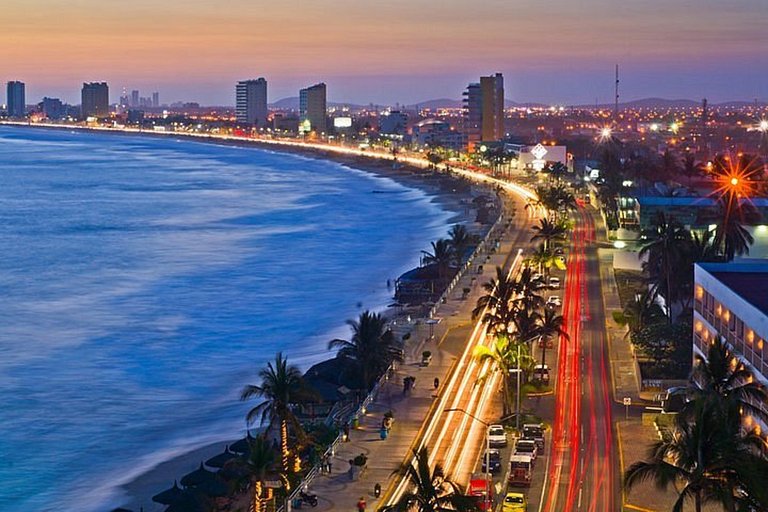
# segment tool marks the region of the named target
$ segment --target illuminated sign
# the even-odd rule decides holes
[[[335,129],[336,128],[350,128],[352,125],[352,118],[350,117],[336,117],[333,121]]]
[[[311,122],[307,119],[303,121],[302,121],[299,126],[299,131],[304,133],[308,133],[311,132]]]
[[[540,143],[530,150],[531,154],[536,158],[532,163],[534,170],[539,171],[543,170],[546,164],[546,161],[542,159],[548,152],[546,148]]]

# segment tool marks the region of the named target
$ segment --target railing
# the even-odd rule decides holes
[[[344,442],[345,433],[341,432],[324,452],[320,464],[315,464],[305,476],[300,483],[287,498],[285,503],[277,509],[277,512],[290,512],[293,501],[298,498],[300,492],[309,488],[309,487],[320,472],[320,465],[325,457],[334,455],[339,445]],[[354,412],[351,418],[358,418],[364,414],[364,410],[375,400],[382,387],[390,378],[396,368],[393,362],[378,380],[372,389]]]

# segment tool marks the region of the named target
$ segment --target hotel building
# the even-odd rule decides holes
[[[481,77],[479,83],[470,84],[464,93],[465,133],[470,151],[481,141],[497,141],[504,138],[504,88],[503,77],[500,72],[494,75]]]
[[[236,86],[236,118],[238,123],[258,126],[260,128],[266,128],[268,115],[267,98],[267,82],[264,77],[253,80],[247,80],[238,82]]]
[[[299,130],[303,132],[315,132],[319,134],[327,132],[326,119],[327,106],[326,99],[327,92],[325,83],[320,83],[300,90],[299,102],[300,104],[300,121]]]
[[[25,83],[18,81],[9,81],[7,84],[7,106],[8,116],[14,118],[23,118],[26,112],[25,95]]]
[[[84,83],[81,92],[81,112],[83,118],[94,117],[106,117],[109,113],[109,90],[106,82],[93,82],[89,83]]]
[[[734,352],[763,384],[768,385],[768,260],[744,259],[729,263],[700,263],[695,265],[694,274],[694,323],[693,344],[694,354],[706,356],[708,344],[718,335],[724,337]]]

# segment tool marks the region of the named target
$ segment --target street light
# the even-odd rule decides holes
[[[485,495],[486,511],[491,511],[490,494],[491,487],[490,464],[490,424],[462,408],[447,408],[442,412],[461,412],[484,425],[486,428],[485,439],[486,437],[485,461],[486,467],[486,490]]]

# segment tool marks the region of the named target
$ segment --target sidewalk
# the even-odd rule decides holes
[[[618,325],[613,319],[613,312],[622,310],[617,287],[613,270],[613,248],[609,248],[604,222],[598,211],[591,207],[587,208],[594,221],[596,229],[596,242],[602,246],[597,250],[600,267],[600,275],[606,326],[606,332],[609,349],[614,401],[621,403],[624,398],[630,398],[633,404],[643,403],[640,394],[639,370],[629,340],[625,335],[626,329]]]
[[[462,278],[447,301],[438,308],[436,318],[442,319],[434,328],[434,338],[429,340],[429,325],[422,321],[412,332],[411,343],[406,352],[406,362],[398,367],[394,375],[383,387],[377,398],[368,408],[364,417],[360,418],[360,428],[351,430],[349,441],[340,445],[332,460],[332,473],[320,475],[313,482],[310,491],[318,496],[317,512],[333,510],[353,510],[360,497],[364,497],[370,510],[376,510],[379,504],[373,493],[375,484],[380,483],[384,495],[394,471],[399,468],[412,446],[434,400],[437,396],[433,384],[435,377],[444,382],[460,352],[465,346],[472,326],[471,312],[482,291],[481,284],[495,276],[495,266],[504,264],[510,252],[516,254],[520,244],[516,243],[518,237],[527,242],[529,236],[529,223],[522,204],[517,204],[513,227],[502,235],[500,249],[479,259],[472,266],[483,265],[484,273],[479,275],[471,269]],[[357,480],[352,480],[349,475],[349,460],[363,453],[368,457],[367,467]],[[391,410],[396,420],[386,440],[380,439],[380,428],[384,413]],[[403,379],[408,375],[416,378],[414,389],[407,394],[403,393]],[[420,364],[422,350],[432,351],[432,362],[424,368]],[[462,298],[464,287],[472,288],[469,297]]]

